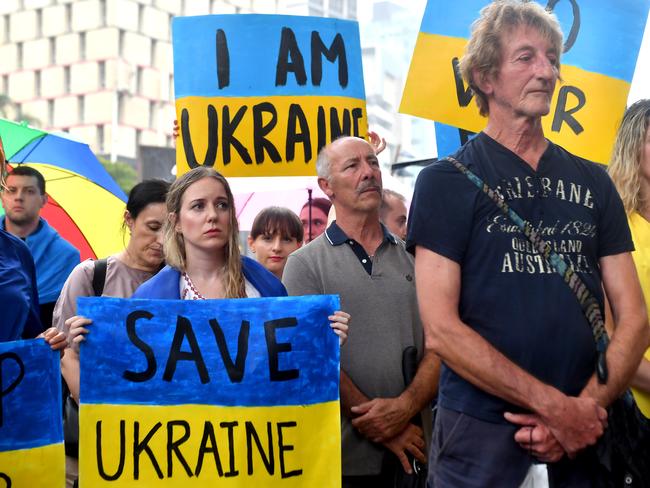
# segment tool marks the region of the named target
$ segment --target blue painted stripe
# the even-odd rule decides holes
[[[562,63],[630,82],[632,79],[650,5],[650,0],[585,1],[576,0],[580,13],[580,27],[576,41],[572,48],[563,55]],[[484,0],[464,0],[453,2],[445,0],[429,0],[422,21],[421,32],[469,39],[472,23],[479,17],[480,9],[491,2]],[[566,39],[574,21],[572,5],[570,1],[565,0],[557,3],[554,10],[560,22]],[[547,2],[537,2],[546,7]]]
[[[2,424],[0,428],[0,452],[38,447],[63,442],[61,402],[60,356],[58,352],[52,351],[42,338],[31,340],[0,343],[1,391],[6,391],[20,376],[19,360],[24,367],[24,376],[12,391],[4,394],[0,406],[2,410]],[[17,355],[18,361],[13,355]]]
[[[79,175],[95,183],[124,201],[128,200],[127,196],[102,165],[87,144],[81,143],[61,137],[48,134],[43,137],[33,141],[15,154],[10,162],[21,163],[41,163],[61,168],[74,174],[74,176]]]
[[[81,349],[81,402],[86,403],[164,405],[197,404],[254,406],[303,405],[338,400],[339,358],[338,340],[329,327],[327,316],[339,307],[338,296],[320,296],[194,301],[168,300],[132,300],[108,298],[82,298],[78,300],[79,314],[93,318],[94,323]],[[163,379],[179,315],[189,319],[209,375],[209,382],[201,383],[195,361],[180,360],[170,381]],[[242,382],[232,382],[228,377],[209,319],[216,319],[223,330],[233,362],[238,352],[237,340],[242,320],[250,321],[249,347]],[[279,353],[278,370],[299,369],[298,379],[271,382],[264,322],[285,317],[295,317],[298,326],[276,329],[277,343],[290,343],[292,351]],[[141,319],[136,322],[136,335],[153,349],[157,370],[149,381],[133,382],[122,377],[125,371],[145,371],[147,367],[145,356],[127,336],[126,317],[136,310],[145,310],[154,315],[151,320]],[[181,351],[191,351],[187,339],[182,342]]]
[[[462,144],[460,133],[461,129],[450,125],[438,122],[434,123],[435,128],[437,152],[439,158],[441,158],[455,154],[460,148]],[[470,135],[470,139],[474,137],[474,135]]]
[[[173,34],[175,93],[177,99],[188,96],[223,97],[290,95],[337,96],[365,99],[358,24],[352,21],[325,18],[251,14],[247,15],[220,15],[174,18],[172,24]],[[348,84],[343,88],[339,82],[338,72],[339,60],[330,62],[322,56],[322,83],[318,86],[313,86],[311,74],[311,40],[312,30],[319,33],[325,47],[329,48],[337,33],[341,34],[344,42],[348,69]],[[304,61],[307,83],[301,87],[292,72],[288,73],[286,85],[276,86],[276,69],[283,26],[293,31]],[[230,85],[220,89],[218,85],[216,53],[216,31],[221,28],[226,36],[228,46],[230,66]]]

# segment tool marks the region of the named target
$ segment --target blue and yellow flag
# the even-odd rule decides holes
[[[341,135],[366,136],[367,122],[358,23],[351,21],[326,18],[268,15],[215,15],[173,18],[174,83],[180,134],[177,143],[177,175],[199,165],[212,166],[226,176],[307,176],[316,174],[315,161],[319,149]]]
[[[295,297],[196,301],[91,298],[79,299],[79,314],[93,318],[93,326],[81,349],[80,478],[90,486],[158,487],[216,486],[233,487],[329,487],[340,486],[339,343],[329,326],[327,316],[339,307],[338,296]]]
[[[65,459],[63,439],[60,366],[60,354],[51,350],[42,338],[31,340],[0,343],[0,487],[63,487],[65,483]]]
[[[585,1],[581,0],[540,2],[541,5],[552,7],[562,26],[565,42],[561,71],[562,81],[558,83],[549,115],[544,118],[543,123],[546,136],[575,154],[600,163],[608,162],[618,124],[626,107],[627,98],[636,63],[650,4],[650,0]],[[480,116],[469,89],[455,70],[470,35],[472,22],[477,19],[482,8],[491,2],[487,0],[462,0],[451,2],[444,0],[428,0],[413,56],[400,108],[401,112],[433,120],[469,131],[478,132],[484,128],[487,120]],[[448,153],[438,152],[442,157]]]

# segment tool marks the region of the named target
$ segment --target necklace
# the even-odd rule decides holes
[[[189,276],[186,272],[183,272],[183,278],[185,282],[186,286],[184,290],[183,289],[183,294],[182,299],[205,300],[205,297],[201,295],[201,294],[195,287]]]

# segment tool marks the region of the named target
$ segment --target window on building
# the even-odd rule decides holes
[[[82,95],[77,97],[78,103],[78,123],[80,124],[84,124],[85,122],[85,97]]]
[[[309,15],[312,16],[323,16],[324,14],[322,7],[315,7],[311,5],[309,5],[308,10]]]
[[[123,91],[118,91],[117,94],[117,112],[116,116],[118,125],[122,123],[122,115],[124,112],[125,99],[125,95]]]
[[[135,89],[137,94],[143,94],[143,68],[139,65],[136,70],[135,77],[136,75],[135,85]]]
[[[149,104],[149,118],[148,125],[149,129],[153,129],[155,127],[156,123],[157,107],[157,103],[154,101],[150,101]]]
[[[152,39],[150,45],[150,62],[152,66],[156,66],[155,57],[156,47],[158,43],[159,42],[154,39]]]
[[[68,95],[71,91],[71,81],[70,66],[65,66],[64,69],[64,93]]]
[[[100,0],[100,23],[103,27],[107,26],[107,4],[106,0]]]
[[[49,127],[53,127],[54,125],[54,101],[53,99],[49,99],[47,103],[47,112],[48,122],[47,122]]]
[[[72,5],[73,4],[69,3],[65,5],[65,12],[66,32],[71,32],[72,30]]]
[[[97,125],[96,127],[97,149],[99,153],[104,153],[104,146],[105,148],[104,139],[104,126],[102,125]]]
[[[3,42],[7,44],[10,40],[10,18],[9,14],[3,16],[4,30],[4,37]]]
[[[140,4],[138,6],[138,31],[142,33],[144,21],[144,5]]]
[[[9,76],[8,74],[4,74],[3,76],[2,74],[2,91],[3,93],[7,93],[9,90]]]
[[[120,57],[124,56],[125,36],[125,31],[121,29],[119,30],[118,47],[118,52]]]
[[[106,62],[101,60],[98,64],[98,77],[99,87],[102,88],[106,88],[107,85],[106,80]]]
[[[42,9],[38,9],[35,11],[36,15],[36,37],[38,38],[42,37],[42,20],[43,18]]]
[[[56,42],[55,37],[50,37],[49,40],[49,54],[50,64],[54,65],[55,63],[56,65]]]
[[[85,61],[86,57],[86,32],[80,32],[79,35],[79,43],[80,59]]]
[[[23,66],[23,44],[22,42],[18,42],[17,44],[16,42],[17,54],[17,68],[22,70]]]
[[[357,0],[348,0],[348,17],[355,19],[357,18]]]
[[[36,97],[40,99],[41,93],[41,72],[40,70],[36,70],[34,74],[34,92]]]
[[[343,1],[341,0],[329,0],[330,15],[331,14],[336,14],[341,15],[343,12]]]

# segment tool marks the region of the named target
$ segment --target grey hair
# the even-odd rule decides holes
[[[330,173],[330,161],[328,153],[328,149],[329,145],[326,145],[319,151],[316,162],[316,168],[318,177],[322,178],[329,179]]]

